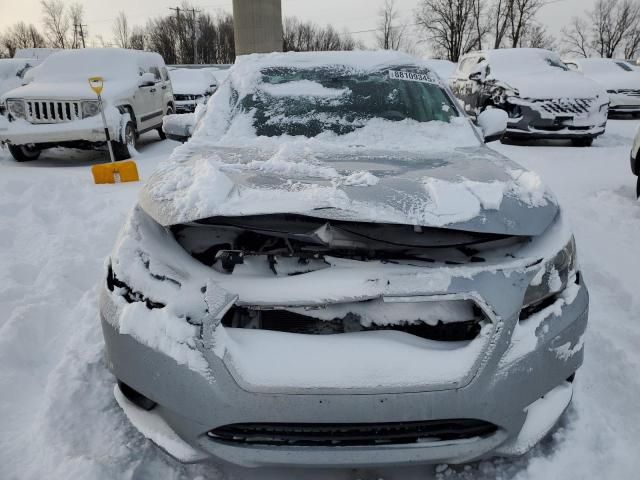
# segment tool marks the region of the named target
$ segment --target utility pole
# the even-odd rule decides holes
[[[74,44],[76,43],[75,39],[77,39],[78,34],[78,32],[81,39],[83,48],[86,48],[85,41],[84,31],[83,28],[87,26],[86,25],[80,24],[74,24]]]
[[[197,58],[197,18],[196,14],[201,12],[199,9],[192,8],[186,10],[192,12],[192,20],[193,24],[192,33],[193,57],[193,63],[196,64],[198,63]]]
[[[180,45],[180,56],[182,56],[183,45],[182,44],[182,36],[181,19],[180,14],[181,8],[179,7],[176,7],[168,9],[173,10],[176,12],[176,19],[178,32],[178,36]],[[179,61],[176,57],[177,64],[183,61],[181,57]]]

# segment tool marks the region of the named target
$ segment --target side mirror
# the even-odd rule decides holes
[[[211,85],[207,88],[206,93],[212,95],[217,89],[217,85]]]
[[[173,114],[164,116],[163,121],[163,131],[167,137],[167,138],[184,143],[191,137],[196,121],[195,113],[187,113],[185,114]]]
[[[139,77],[138,84],[139,87],[146,87],[155,85],[155,78],[154,74],[149,72],[145,72]]]
[[[486,66],[482,65],[480,65],[470,73],[468,78],[473,81],[481,82],[482,81],[486,78],[487,71]]]
[[[507,129],[508,115],[504,110],[493,108],[482,111],[478,116],[476,122],[477,126],[481,129],[485,143],[496,141],[501,139],[505,133]]]

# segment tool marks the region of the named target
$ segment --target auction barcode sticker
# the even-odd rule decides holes
[[[438,80],[429,74],[412,72],[396,70],[389,70],[389,78],[391,79],[413,81],[434,84],[438,84]]]

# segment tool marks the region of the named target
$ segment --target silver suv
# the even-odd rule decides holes
[[[5,93],[0,99],[0,111],[4,118],[0,118],[0,142],[7,144],[16,161],[32,160],[37,158],[42,150],[53,147],[67,147],[89,149],[104,145],[105,135],[96,94],[90,89],[88,77],[100,76],[104,78],[103,104],[110,134],[114,142],[114,152],[118,158],[128,158],[139,134],[154,129],[164,138],[161,127],[164,115],[174,112],[174,101],[171,84],[163,59],[159,54],[125,49],[80,49],[55,53],[25,75],[24,85]]]

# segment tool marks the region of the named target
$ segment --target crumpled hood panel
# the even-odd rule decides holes
[[[428,227],[443,227],[476,232],[519,235],[538,235],[548,227],[558,212],[558,205],[535,173],[526,170],[485,146],[457,149],[446,152],[390,152],[354,148],[317,152],[307,148],[295,150],[284,146],[276,150],[225,148],[190,142],[176,150],[172,158],[155,172],[141,191],[139,204],[161,225],[168,226],[216,216],[237,216],[290,213],[336,220],[417,225]]]

